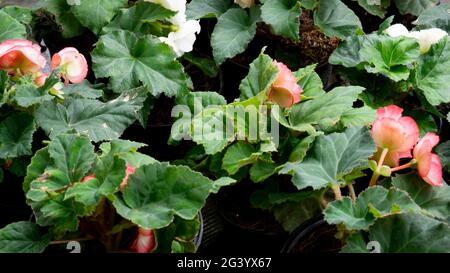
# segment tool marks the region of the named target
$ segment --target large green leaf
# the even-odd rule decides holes
[[[95,160],[94,147],[87,137],[66,134],[62,134],[54,138],[47,148],[50,156],[54,162],[54,167],[66,174],[70,182],[78,182],[84,177],[91,168]]]
[[[301,163],[295,162],[294,163],[288,162],[279,173],[293,175],[292,181],[299,190],[310,186],[314,189],[319,189],[327,186],[333,183],[337,183],[342,180],[344,176],[357,169],[368,166],[368,158],[372,156],[376,149],[368,129],[363,127],[352,127],[341,133],[335,133],[328,135],[317,137],[313,147],[311,151]]]
[[[314,14],[314,21],[315,25],[319,27],[327,36],[334,37],[343,38],[354,35],[358,30],[362,29],[361,23],[359,19],[352,10],[339,0],[319,0],[317,10]]]
[[[82,25],[88,28],[96,34],[99,34],[101,30],[105,25],[109,23],[119,9],[125,7],[129,1],[126,0],[79,0],[79,3],[71,7],[73,13]]]
[[[386,13],[386,9],[391,5],[390,0],[379,0],[377,4],[377,1],[369,0],[354,0],[352,1],[357,1],[359,5],[365,9],[365,10],[371,14],[384,18]]]
[[[240,99],[243,100],[249,99],[257,95],[262,92],[266,92],[270,89],[272,84],[275,80],[279,71],[278,70],[277,66],[273,64],[273,60],[268,55],[261,53],[250,65],[250,69],[248,75],[242,81],[239,87],[241,92]]]
[[[375,222],[377,218],[384,217],[391,214],[408,212],[409,211],[420,211],[420,207],[416,204],[406,192],[394,188],[389,190],[379,186],[370,187],[359,195],[355,204],[349,197],[345,197],[341,200],[337,200],[330,203],[324,211],[325,219],[329,224],[344,224],[347,230],[353,230],[366,229]]]
[[[244,51],[249,43],[253,38],[256,33],[256,24],[260,19],[260,9],[256,7],[250,8],[249,15],[246,10],[239,8],[234,8],[230,9],[218,18],[218,21],[211,36],[211,45],[213,49],[213,54],[216,61],[219,64],[223,63],[226,59],[231,58]]]
[[[18,6],[6,6],[2,8],[2,12],[3,11],[8,14],[21,23],[25,25],[27,25],[31,24],[33,17],[33,11],[31,8]]]
[[[52,162],[50,156],[48,152],[48,146],[37,151],[32,158],[30,163],[27,168],[27,173],[24,179],[23,186],[24,193],[29,191],[29,186],[31,182],[39,177]]]
[[[280,35],[284,37],[293,39],[298,41],[299,37],[299,31],[300,23],[299,18],[301,13],[301,9],[300,4],[297,0],[266,0],[261,8],[261,17],[263,21],[271,26],[275,34]]]
[[[364,88],[356,86],[349,86],[347,87],[337,87],[329,92],[315,98],[315,99],[294,105],[289,113],[289,122],[292,128],[299,131],[314,131],[314,125],[318,125],[324,127],[328,127],[337,123],[341,117],[342,114],[352,108],[353,103],[364,89]]]
[[[448,253],[450,250],[450,229],[449,225],[425,216],[421,214],[408,213],[406,214],[396,214],[377,220],[374,225],[370,227],[369,232],[368,241],[374,241],[379,243],[381,248],[381,253]],[[366,243],[361,233],[355,233],[347,240],[347,244],[342,250],[342,252],[367,252]]]
[[[135,34],[129,31],[117,30],[108,33],[100,37],[100,39],[92,53],[93,63],[93,69],[97,77],[110,77],[113,89],[118,93],[131,88],[140,86],[142,83],[150,88],[151,93],[155,96],[163,93],[170,97],[187,91],[187,78],[182,66],[176,59],[175,55],[171,48],[154,37],[148,36],[143,36],[139,37]]]
[[[64,96],[69,96],[77,98],[83,98],[94,99],[102,97],[103,93],[103,91],[99,89],[96,89],[96,86],[91,85],[88,80],[84,80],[82,83],[76,84],[71,84],[63,88]]]
[[[408,193],[417,205],[418,205],[429,212],[436,217],[450,222],[450,188],[445,182],[443,187],[433,187],[424,181],[416,174],[410,174],[408,175],[398,175],[392,178],[392,185],[396,188],[400,189]]]
[[[418,16],[423,12],[439,3],[439,0],[395,0],[396,5],[398,9],[401,14],[410,14]]]
[[[82,134],[88,135],[90,139],[96,142],[104,140],[118,139],[123,131],[136,120],[136,113],[142,106],[143,99],[138,92],[128,94],[123,94],[118,98],[105,103],[96,100],[84,99],[67,99],[63,105],[56,102],[47,102],[42,104],[36,112],[37,123],[49,134],[53,137],[59,134],[74,130]]]
[[[61,25],[62,29],[62,34],[64,38],[71,38],[82,34],[84,29],[83,27],[73,13],[71,7],[67,2],[67,0],[43,0],[44,7],[49,11],[55,15],[56,22]]]
[[[196,19],[214,17],[219,17],[229,9],[233,3],[232,0],[223,0],[219,1],[215,0],[193,0],[187,4],[186,10],[186,14],[188,18],[192,19]]]
[[[415,76],[415,82],[417,87],[421,90],[428,101],[433,105],[438,105],[442,103],[446,103],[450,101],[450,75],[447,71],[447,69],[450,64],[450,37],[445,37],[438,42],[437,44],[433,45],[428,53],[421,56],[418,61]]]
[[[234,174],[242,167],[256,162],[257,159],[261,154],[258,153],[259,149],[254,145],[247,143],[242,142],[238,142],[228,147],[228,148],[224,155],[223,160],[222,168],[230,174]]]
[[[419,29],[438,28],[442,29],[446,31],[450,34],[450,14],[448,11],[450,8],[450,3],[443,3],[435,7],[429,9],[420,14],[420,15],[414,23]]]
[[[173,220],[175,215],[187,220],[194,218],[203,206],[207,197],[213,188],[213,182],[199,173],[193,171],[186,167],[182,166],[171,166],[165,163],[156,163],[149,165],[145,165],[137,169],[133,175],[130,175],[127,185],[123,190],[123,195],[116,194],[113,203],[118,213],[123,217],[144,228],[151,229],[157,229],[168,226]]]
[[[25,26],[4,11],[0,9],[0,42],[2,42],[6,40],[17,39],[26,39],[26,30]]]
[[[37,225],[31,222],[25,222],[23,221],[10,224],[1,229],[0,230],[0,253],[39,253],[43,252],[48,245],[51,237],[47,234],[43,234],[40,229]]]
[[[403,37],[390,37],[386,35],[370,35],[366,40],[360,52],[362,60],[367,61],[366,70],[371,73],[380,73],[395,81],[405,80],[409,77],[410,71],[408,66],[418,59],[420,55],[420,47],[418,43],[415,39]]]
[[[8,117],[0,123],[0,158],[13,158],[25,155],[30,155],[32,152],[31,147],[33,135],[36,129],[34,118],[28,114],[24,113],[15,113]]]
[[[133,32],[137,34],[148,34],[149,29],[146,27],[148,22],[153,22],[159,20],[163,20],[169,18],[176,13],[165,8],[158,4],[146,2],[137,2],[134,6],[128,9],[122,9],[114,19],[108,25],[103,28],[104,33],[113,31],[114,30],[127,30]]]
[[[345,127],[357,126],[370,125],[376,118],[376,110],[366,106],[362,106],[364,107],[357,108],[353,108],[346,111],[342,114],[340,122]]]

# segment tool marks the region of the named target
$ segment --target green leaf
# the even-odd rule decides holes
[[[82,136],[63,134],[54,138],[48,146],[48,151],[50,156],[54,162],[54,166],[59,170],[65,173],[70,182],[79,182],[87,173],[91,168],[95,160],[94,147],[88,138]]]
[[[445,183],[443,188],[433,187],[425,182],[417,174],[409,174],[407,175],[398,175],[392,178],[392,185],[397,188],[402,190],[408,193],[417,205],[418,205],[429,212],[436,217],[444,220],[450,223],[450,187]]]
[[[22,24],[17,20],[2,10],[0,10],[0,42],[2,42],[6,40],[17,39],[26,39],[27,35],[25,26]]]
[[[381,18],[384,18],[386,13],[386,9],[391,5],[390,0],[381,0],[376,3],[372,0],[352,0],[354,1],[358,1],[358,4],[362,7],[368,12],[373,15],[375,15]]]
[[[84,29],[81,24],[72,12],[71,6],[67,2],[66,0],[43,0],[44,7],[53,14],[55,15],[56,21],[62,28],[62,34],[64,38],[70,38],[81,35],[83,33]]]
[[[228,148],[224,155],[223,160],[222,168],[227,171],[230,175],[234,174],[242,167],[256,162],[257,158],[254,154],[258,152],[258,148],[254,145],[242,142],[237,142]]]
[[[363,46],[367,36],[349,36],[339,44],[338,48],[331,54],[329,60],[330,64],[341,65],[347,67],[355,67],[364,62],[361,56],[360,51]]]
[[[435,148],[435,152],[439,155],[441,160],[442,166],[446,168],[449,173],[450,171],[450,141],[447,141],[440,144]]]
[[[66,99],[64,105],[59,104],[56,102],[47,102],[42,104],[36,112],[37,123],[49,134],[53,137],[59,134],[74,130],[81,134],[87,134],[89,138],[95,142],[106,140],[118,139],[125,129],[136,120],[136,113],[142,106],[143,99],[139,95],[139,89],[136,92],[131,94],[125,93],[118,98],[105,103],[96,100],[84,99]]]
[[[343,39],[349,36],[355,35],[357,31],[362,29],[362,25],[359,19],[352,10],[339,0],[319,0],[317,10],[314,14],[314,24],[322,30],[327,36],[332,37],[337,37]]]
[[[33,13],[32,15],[33,10],[29,8],[25,7],[15,6],[6,6],[2,8],[2,12],[3,11],[21,23],[25,25],[27,25],[31,24],[33,17]]]
[[[261,8],[261,16],[263,21],[271,26],[275,34],[288,38],[295,40],[299,40],[299,33],[300,23],[299,18],[301,13],[301,9],[300,4],[297,0],[266,0]]]
[[[215,0],[193,0],[187,4],[186,9],[186,14],[189,19],[195,19],[215,17],[219,17],[224,13],[231,7],[233,2],[230,0],[223,0],[219,1]]]
[[[98,191],[97,195],[100,194],[107,196],[115,193],[119,191],[121,183],[125,177],[126,173],[126,168],[127,162],[116,153],[117,152],[112,151],[102,156],[97,158],[95,167],[94,172],[97,179],[99,180]],[[139,167],[134,165],[130,164],[134,167]]]
[[[267,92],[271,87],[277,76],[279,71],[277,66],[273,64],[273,60],[267,55],[262,53],[251,63],[248,75],[242,81],[239,87],[241,92],[240,99],[245,100],[249,99],[263,92]]]
[[[423,93],[430,104],[435,105],[450,102],[450,94],[449,90],[450,86],[450,75],[446,72],[448,67],[450,64],[450,38],[445,37],[436,44],[432,45],[431,49],[427,54],[421,55],[417,63],[417,66],[415,74],[415,84]]]
[[[47,90],[43,90],[39,88],[39,89],[32,85],[17,85],[16,88],[16,92],[13,98],[17,103],[19,106],[27,108],[33,105],[42,103],[46,101],[49,101],[53,99],[53,96],[49,95]]]
[[[397,82],[401,80],[405,80],[409,77],[410,71],[408,66],[419,58],[420,54],[420,47],[418,43],[415,39],[403,37],[390,37],[386,35],[370,35],[366,40],[360,52],[362,59],[369,64],[365,65],[367,72],[374,73],[380,73]]]
[[[156,96],[162,93],[168,96],[172,96],[183,93],[187,90],[187,78],[180,63],[175,59],[176,57],[171,48],[154,37],[148,36],[139,37],[135,34],[127,31],[118,30],[102,35],[92,54],[93,62],[93,69],[97,77],[110,77],[113,89],[118,93],[131,88],[140,86],[141,82],[148,87],[153,95]]]
[[[186,60],[197,67],[204,73],[209,77],[214,78],[218,75],[219,71],[219,69],[217,65],[214,60],[208,57],[202,57],[195,55],[191,52],[183,54],[183,58]]]
[[[176,13],[172,11],[165,8],[158,4],[146,2],[138,2],[130,8],[120,10],[116,17],[109,24],[103,28],[103,33],[111,32],[115,30],[127,30],[135,33],[136,34],[149,34],[149,26],[146,24],[153,22],[166,19],[172,17]]]
[[[321,213],[321,208],[320,204],[316,198],[309,198],[298,202],[287,202],[276,206],[272,209],[276,220],[280,223],[287,232],[292,232],[303,223],[309,219]]]
[[[303,161],[304,158],[314,142],[315,138],[316,140],[316,135],[309,135],[301,140],[294,148],[291,153],[289,157],[289,161],[292,162],[299,162]]]
[[[422,15],[420,14],[430,8],[434,7],[438,2],[439,4],[439,0],[395,0],[395,3],[398,9],[401,14],[411,14],[417,16]]]
[[[265,161],[257,161],[257,162],[253,164],[249,171],[251,180],[256,183],[262,182],[271,176],[277,173],[278,169],[278,165],[274,163]]]
[[[213,55],[215,60],[218,64],[222,64],[226,59],[231,58],[244,51],[251,40],[252,40],[256,33],[256,24],[260,19],[260,9],[256,7],[250,8],[249,15],[246,10],[239,8],[232,8],[219,17],[211,37],[211,45],[213,49]]]
[[[35,223],[27,222],[23,221],[10,224],[6,226],[0,230],[0,253],[39,253],[43,252],[48,245],[50,241],[50,236],[41,232],[39,227]]]
[[[375,241],[379,243],[381,247],[381,253],[448,253],[450,248],[450,229],[449,225],[438,221],[420,214],[410,213],[406,214],[396,214],[378,220],[374,225],[370,227],[368,241]],[[368,252],[365,247],[366,243],[363,238],[361,233],[356,233],[349,238],[347,244],[342,250],[342,252]]]
[[[313,125],[318,125],[324,127],[328,127],[337,123],[341,117],[343,113],[352,108],[353,103],[364,89],[364,88],[356,86],[350,86],[346,87],[339,87],[335,88],[329,92],[315,98],[299,104],[294,105],[289,113],[289,121],[293,129],[300,131],[315,131]]]
[[[50,156],[48,152],[48,146],[37,151],[32,158],[30,163],[27,168],[27,173],[24,179],[23,186],[24,193],[29,191],[29,186],[31,182],[39,177],[52,162]]]
[[[238,181],[234,179],[229,177],[224,176],[214,181],[212,186],[211,193],[218,193],[221,187],[228,186],[233,184],[237,182]]]
[[[446,31],[450,34],[450,14],[448,11],[450,8],[450,3],[442,3],[435,7],[428,9],[420,14],[420,15],[414,23],[419,29],[438,28],[442,29]]]
[[[146,165],[138,168],[134,174],[130,176],[127,185],[123,190],[123,195],[116,194],[113,203],[118,213],[123,217],[144,228],[151,229],[157,229],[168,226],[174,219],[175,215],[187,220],[195,218],[199,211],[203,206],[209,193],[213,190],[213,182],[199,173],[193,171],[186,167],[182,166],[173,166],[163,163],[155,163],[150,165]]]
[[[80,0],[80,4],[71,6],[72,12],[82,25],[86,27],[96,34],[99,34],[102,28],[109,23],[119,9],[124,7],[128,4],[128,0]]]
[[[368,129],[363,127],[352,127],[341,133],[335,133],[317,137],[317,138],[311,151],[301,163],[286,163],[280,173],[293,175],[292,181],[299,190],[310,186],[314,189],[319,189],[327,186],[332,183],[336,183],[342,180],[344,176],[357,169],[368,166],[368,158],[372,156],[376,149]]]
[[[25,155],[32,155],[32,143],[33,135],[36,129],[34,118],[28,114],[24,113],[14,113],[8,117],[0,123],[0,158],[13,158]]]
[[[315,72],[316,64],[314,64],[300,69],[294,73],[295,77],[298,79],[298,83],[303,89],[302,95],[308,97],[315,97],[324,94],[323,85],[322,81],[319,75]]]
[[[376,110],[371,108],[367,106],[362,106],[364,107],[357,108],[353,108],[346,111],[342,114],[340,121],[344,127],[360,126],[367,125],[371,124],[376,118]]]
[[[64,87],[63,90],[65,96],[70,96],[76,98],[81,98],[94,99],[102,97],[103,93],[103,91],[95,88],[95,86],[93,86],[86,80],[79,84],[71,84],[69,85]]]
[[[420,211],[420,207],[416,204],[406,192],[394,188],[388,190],[380,186],[373,187],[370,187],[359,195],[355,204],[349,197],[345,197],[341,200],[331,202],[324,211],[325,219],[329,224],[344,224],[347,230],[355,230],[366,229],[375,222],[377,218],[385,217],[395,213],[402,213],[412,211]]]
[[[65,194],[65,200],[73,198],[78,202],[86,206],[95,206],[99,203],[100,199],[100,195],[98,190],[100,186],[101,182],[97,179],[94,178],[89,180],[82,183],[77,183],[67,190]]]

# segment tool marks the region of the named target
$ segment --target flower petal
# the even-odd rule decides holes
[[[429,171],[427,175],[422,177],[425,181],[426,182],[432,186],[438,186],[443,187],[442,170],[441,162],[439,156],[435,154],[431,154],[431,165]]]

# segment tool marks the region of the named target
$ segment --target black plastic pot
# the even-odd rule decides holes
[[[305,222],[293,231],[281,250],[281,253],[338,253],[342,246],[341,241],[335,238],[336,231],[336,227],[327,224],[322,215],[320,215]]]

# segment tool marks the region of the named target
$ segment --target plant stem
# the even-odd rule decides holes
[[[342,200],[342,196],[340,188],[338,184],[337,183],[333,183],[331,187],[334,193],[336,201],[337,200]]]
[[[354,203],[356,200],[356,196],[354,188],[352,184],[350,184],[352,183],[348,184],[349,194],[351,198],[353,201]]]
[[[403,165],[397,167],[391,168],[391,172],[393,172],[409,168],[414,164],[416,163],[414,159],[410,161],[410,162]]]
[[[384,148],[381,154],[380,158],[378,162],[377,167],[371,178],[369,185],[369,187],[372,186],[376,185],[377,182],[380,175],[381,166],[382,167],[386,156],[388,152],[388,149],[386,148]]]

